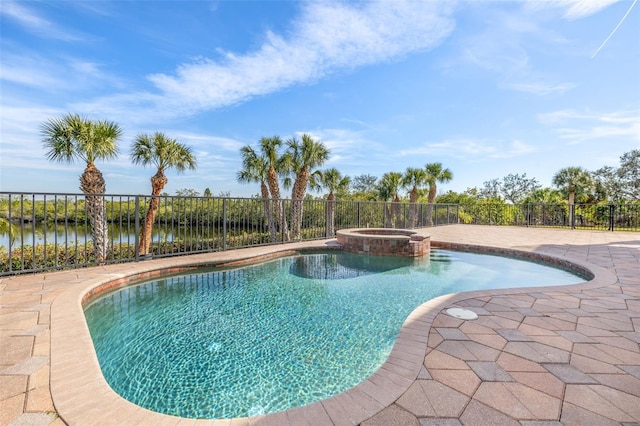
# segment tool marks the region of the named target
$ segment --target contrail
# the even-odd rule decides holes
[[[618,29],[629,14],[633,7],[637,2],[637,0],[634,0],[625,14],[617,25],[609,35],[592,55],[591,59],[593,59],[597,54],[605,45],[608,41]]]

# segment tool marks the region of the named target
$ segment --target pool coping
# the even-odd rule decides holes
[[[306,251],[336,249],[335,240],[316,241],[225,252],[146,261],[133,264],[115,265],[93,268],[93,275],[78,274],[78,280],[52,302],[51,320],[50,392],[59,417],[68,424],[91,424],[106,419],[111,423],[133,423],[213,425],[248,424],[258,420],[265,424],[309,423],[318,424],[360,423],[372,417],[396,401],[418,377],[423,366],[431,325],[436,316],[455,303],[468,299],[496,295],[513,295],[531,292],[532,287],[525,288],[471,291],[440,296],[417,307],[404,322],[389,357],[375,373],[354,387],[333,397],[304,406],[266,415],[236,419],[187,419],[154,412],[127,401],[112,390],[103,377],[84,316],[82,305],[102,285],[102,291],[132,282],[130,276],[139,279],[150,278],[160,273],[173,273],[199,266],[239,266]],[[591,271],[594,276],[592,280],[570,285],[535,287],[535,291],[574,289],[583,290],[604,287],[618,282],[616,275],[603,267],[573,259],[516,249],[432,241],[434,247],[508,255],[517,255],[576,266],[582,271]],[[428,235],[428,230],[422,230],[421,235]]]

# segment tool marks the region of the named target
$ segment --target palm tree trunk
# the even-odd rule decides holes
[[[151,178],[152,190],[152,194],[147,212],[146,212],[144,225],[139,238],[140,242],[139,253],[141,255],[146,255],[150,253],[151,240],[153,231],[153,226],[159,205],[159,197],[168,180],[160,168],[155,175]]]
[[[92,238],[94,242],[94,246],[96,261],[100,265],[105,264],[108,257],[108,245],[109,241],[108,236],[108,225],[106,219],[106,211],[104,199],[104,196],[89,196],[87,199],[87,207],[90,219],[92,232]]]
[[[270,242],[273,243],[276,241],[276,230],[273,213],[271,209],[271,203],[268,189],[264,182],[261,182],[261,194],[263,199],[264,211],[265,218],[267,222],[268,229],[270,237]]]
[[[276,172],[275,168],[271,167],[270,166],[267,177],[267,181],[273,202],[272,207],[275,213],[275,216],[280,228],[280,230],[284,238],[288,241],[289,240],[288,223],[287,225],[286,215],[283,214],[281,195],[280,195],[277,172]]]
[[[401,221],[401,204],[398,195],[396,194],[394,198],[392,206],[393,212],[394,223],[392,226],[394,229]]]
[[[418,188],[414,187],[411,192],[410,195],[410,199],[409,220],[410,228],[415,228],[417,224],[417,189]]]
[[[435,184],[431,184],[430,186],[429,184],[428,201],[427,210],[426,214],[427,218],[427,226],[433,226],[433,217],[432,219],[433,205],[435,200],[436,192],[436,186]]]
[[[392,209],[391,207],[392,205],[392,201],[391,203],[385,202],[384,204],[385,214],[384,227],[387,228],[394,228],[395,226]]]
[[[327,198],[328,205],[327,224],[327,237],[333,237],[335,233],[335,195],[331,191]]]
[[[108,255],[108,225],[106,221],[106,212],[104,194],[106,187],[104,179],[101,172],[97,169],[93,163],[88,163],[80,179],[80,188],[84,194],[92,194],[86,196],[86,209],[90,224],[96,262],[101,265],[106,262]]]
[[[305,190],[308,183],[309,176],[307,171],[303,169],[296,178],[292,191],[292,210],[291,215],[293,240],[300,239],[303,213],[303,199],[306,191]]]
[[[575,198],[575,191],[571,186],[569,189],[569,201],[568,199],[569,205],[569,226],[573,227],[574,226]]]

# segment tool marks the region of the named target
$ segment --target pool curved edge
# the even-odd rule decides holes
[[[205,420],[188,419],[157,413],[131,403],[114,392],[103,377],[84,315],[83,304],[95,296],[139,280],[209,266],[240,266],[307,251],[335,249],[334,240],[317,241],[204,254],[92,268],[91,275],[84,273],[77,276],[90,276],[68,283],[69,288],[54,300],[51,309],[51,330],[50,389],[55,408],[63,421],[70,425],[95,424],[151,423],[161,425],[191,424],[196,425],[216,425],[249,424],[249,418]],[[516,294],[530,292],[531,288],[481,290],[440,296],[417,307],[405,320],[390,354],[384,364],[372,375],[354,387],[333,397],[304,406],[281,412],[251,418],[251,424],[257,419],[270,424],[342,423],[346,421],[357,424],[373,416],[396,401],[420,375],[424,359],[428,350],[428,340],[432,323],[437,315],[453,304],[473,297]],[[616,283],[618,278],[607,269],[571,259],[552,256],[536,252],[485,246],[432,241],[434,247],[518,256],[572,267],[583,273],[587,271],[594,276],[591,280],[567,286],[535,287],[536,291],[597,288]]]

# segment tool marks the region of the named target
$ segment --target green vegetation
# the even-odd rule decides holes
[[[95,165],[96,160],[116,158],[118,152],[117,143],[123,132],[117,124],[106,121],[94,121],[81,117],[76,114],[70,114],[57,119],[52,119],[42,125],[43,142],[47,150],[47,156],[50,160],[70,163],[77,159],[86,162],[86,167],[80,178],[80,189],[86,196],[86,207],[91,225],[96,261],[100,264],[106,260],[108,245],[107,227],[104,218],[105,209],[104,198],[100,196],[106,192],[106,185],[102,174]]]
[[[196,189],[182,188],[173,197],[162,192],[168,181],[164,171],[172,168],[179,172],[196,168],[196,159],[190,148],[160,133],[138,135],[132,143],[131,161],[135,165],[156,167],[150,197],[124,196],[105,196],[106,184],[94,161],[116,158],[122,131],[117,124],[106,121],[91,121],[73,113],[44,123],[41,130],[48,159],[63,162],[83,161],[87,165],[80,179],[80,188],[84,195],[15,195],[0,197],[0,235],[8,236],[13,253],[0,246],[0,272],[25,269],[42,270],[126,261],[152,253],[157,256],[220,250],[237,247],[322,238],[334,235],[336,229],[351,227],[419,227],[451,222],[503,225],[593,227],[638,230],[640,213],[640,149],[624,153],[617,168],[607,166],[592,172],[579,167],[565,167],[554,175],[552,188],[542,187],[536,179],[516,173],[490,180],[459,193],[449,191],[438,195],[437,185],[453,180],[453,172],[438,162],[427,163],[424,167],[407,167],[404,173],[389,170],[379,178],[368,173],[351,178],[334,168],[320,169],[331,157],[327,147],[307,134],[283,142],[278,136],[262,137],[255,148],[248,145],[240,150],[242,167],[236,175],[239,182],[259,185],[260,193],[252,198],[231,198],[229,191],[220,191],[216,198],[207,187],[202,198]],[[63,229],[65,243],[53,243],[43,235]],[[312,197],[307,190],[325,190],[325,195]],[[89,233],[92,239],[81,241],[75,237]],[[280,187],[292,191],[289,197],[282,195]],[[68,232],[74,235],[72,244],[66,241]]]
[[[190,148],[166,136],[162,133],[157,132],[151,137],[145,134],[138,135],[133,143],[131,153],[131,159],[134,164],[145,166],[150,164],[156,167],[156,173],[151,179],[152,192],[140,237],[139,254],[144,255],[149,253],[151,241],[153,224],[158,211],[159,197],[168,181],[164,173],[166,169],[175,168],[179,173],[189,169],[194,170],[196,166],[196,160]]]

